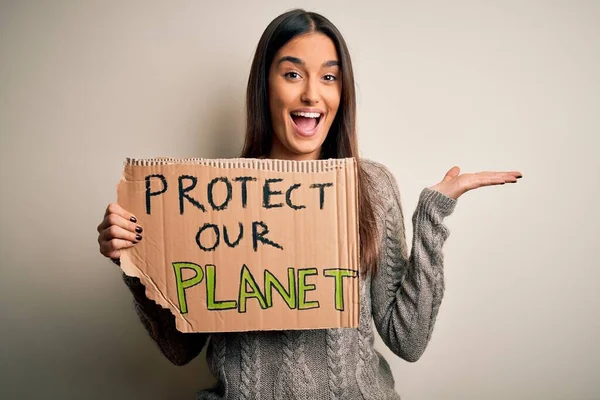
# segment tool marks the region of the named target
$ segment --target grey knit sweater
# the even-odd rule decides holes
[[[164,355],[174,364],[184,365],[198,355],[208,340],[207,359],[211,371],[219,381],[215,388],[197,393],[197,399],[360,399],[379,400],[400,398],[394,388],[394,380],[388,363],[374,348],[374,326],[393,353],[408,361],[416,361],[422,355],[429,341],[444,291],[442,246],[450,234],[442,220],[453,212],[457,201],[429,188],[423,189],[412,219],[414,230],[412,248],[409,256],[405,235],[405,223],[396,182],[391,173],[381,164],[364,160],[364,167],[377,186],[375,194],[380,203],[375,209],[381,241],[379,266],[376,274],[361,279],[360,323],[358,329],[341,329],[205,334],[199,333],[183,334],[176,330],[172,314],[146,298],[143,287],[137,278],[123,277],[134,295],[135,307],[142,322]]]

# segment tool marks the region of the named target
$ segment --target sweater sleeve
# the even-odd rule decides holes
[[[143,325],[148,332],[150,336],[156,343],[165,357],[174,364],[179,366],[187,364],[199,354],[207,341],[209,334],[199,333],[182,333],[176,329],[174,316],[170,311],[160,306],[153,301],[148,299],[145,294],[145,287],[138,278],[128,276],[123,273],[123,280],[129,288],[133,295],[133,300],[136,311]]]
[[[381,240],[379,264],[371,284],[372,312],[376,327],[385,344],[398,356],[410,362],[418,360],[424,352],[430,339],[436,317],[442,300],[444,289],[443,260],[442,247],[449,235],[449,231],[443,223],[443,219],[452,213],[458,201],[432,189],[424,188],[421,192],[417,206],[412,218],[413,226],[413,235],[412,248],[409,257],[405,234],[405,224],[397,184],[392,174],[384,168],[380,184],[385,186],[382,191],[382,205],[384,213],[381,218],[380,231]]]

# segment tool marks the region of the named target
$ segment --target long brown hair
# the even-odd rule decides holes
[[[376,271],[378,256],[378,235],[374,212],[373,200],[369,194],[373,185],[359,157],[355,124],[356,118],[356,103],[353,71],[349,52],[346,43],[337,28],[327,19],[319,14],[299,9],[295,9],[278,16],[268,26],[259,40],[251,68],[246,95],[246,136],[242,156],[249,158],[267,157],[270,153],[274,134],[271,122],[268,94],[269,93],[268,82],[269,70],[276,53],[289,41],[296,36],[308,33],[319,32],[329,37],[335,45],[339,57],[342,77],[342,89],[340,105],[331,127],[321,149],[320,159],[354,157],[358,165],[359,229],[361,263],[363,267],[363,273]]]

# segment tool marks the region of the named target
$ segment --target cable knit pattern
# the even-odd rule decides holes
[[[402,262],[402,250],[397,242],[393,239],[398,233],[400,229],[398,219],[394,217],[394,210],[390,207],[386,213],[385,226],[385,230],[386,234],[385,239],[386,250],[384,268],[385,272],[387,295],[389,299],[393,298],[398,291],[402,278],[405,275],[408,264]],[[412,317],[414,316],[413,311],[417,309],[418,293],[410,291],[413,287],[407,286],[403,297],[404,303],[408,305],[407,314],[407,321],[402,321],[406,326],[410,326]],[[418,290],[418,287],[413,288]]]
[[[360,322],[358,330],[359,335],[358,350],[359,356],[356,373],[356,377],[362,395],[365,400],[376,400],[384,398],[383,394],[378,383],[377,367],[379,363],[379,359],[373,347],[374,339],[373,332],[371,327],[370,308],[370,303],[362,303],[361,308]],[[361,286],[361,300],[367,298],[365,295],[371,279],[367,277]]]
[[[275,383],[275,388],[274,399],[294,399],[298,400],[315,398],[315,382],[306,362],[305,349],[305,331],[283,331],[281,336],[282,340],[282,348],[283,364]]]
[[[214,345],[214,358],[213,356],[214,364],[214,370],[216,370],[221,380],[226,380],[225,373],[226,347],[226,339],[224,335],[213,335],[211,340],[213,341]]]
[[[209,365],[218,382],[214,388],[200,392],[197,399],[222,400],[254,399],[269,400],[319,400],[342,399],[395,400],[400,399],[394,388],[395,383],[388,364],[374,348],[374,326],[393,353],[408,361],[415,361],[421,357],[431,337],[444,292],[443,246],[450,233],[442,221],[453,212],[457,201],[431,189],[423,188],[412,218],[413,237],[410,253],[405,236],[405,222],[397,184],[389,170],[380,164],[363,159],[362,166],[375,184],[372,194],[378,201],[374,208],[379,231],[380,255],[377,272],[372,276],[361,277],[360,286],[360,321],[358,329],[333,329],[297,331],[234,333],[212,334],[207,352]],[[166,357],[176,365],[183,365],[198,355],[207,341],[208,334],[183,334],[175,329],[174,318],[170,313],[145,297],[144,288],[137,278],[123,277],[134,295],[135,305],[143,325]]]
[[[226,364],[227,342],[225,334],[215,334],[211,336],[209,348],[207,355],[207,362],[212,372],[218,380],[217,386],[210,390],[198,393],[196,400],[214,400],[227,399],[229,390],[228,381],[228,377],[226,374]]]
[[[259,389],[260,369],[255,367],[260,365],[260,354],[257,341],[257,337],[255,333],[249,332],[241,335],[241,374],[240,399],[247,400],[260,400],[258,387]]]
[[[335,400],[347,399],[347,394],[345,393],[347,385],[346,378],[343,372],[343,368],[345,357],[345,351],[343,329],[329,329],[327,332],[326,342],[327,340],[327,355],[328,377],[329,391],[330,399]]]

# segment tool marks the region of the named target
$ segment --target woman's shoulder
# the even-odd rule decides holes
[[[372,204],[373,204],[375,213],[380,217],[384,217],[392,204],[396,204],[400,206],[401,197],[396,178],[389,168],[385,165],[379,162],[364,158],[360,160],[361,168],[367,176],[366,187],[369,192]]]
[[[381,163],[370,159],[365,158],[361,158],[360,161],[361,164],[366,173],[375,178],[380,177],[391,176],[391,173],[388,167]]]
[[[373,187],[376,188],[381,195],[388,196],[398,190],[397,187],[397,182],[395,177],[388,167],[381,163],[370,159],[361,158],[360,163],[364,171],[367,175]]]

